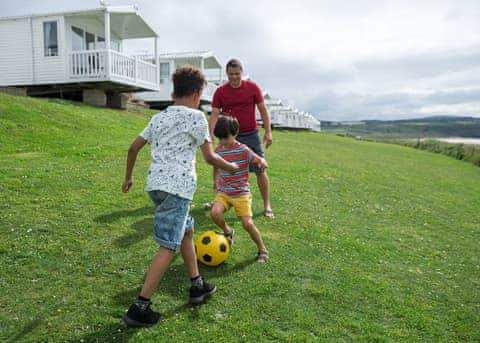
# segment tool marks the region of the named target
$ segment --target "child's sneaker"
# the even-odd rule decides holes
[[[202,287],[192,286],[190,288],[189,302],[192,304],[197,304],[201,303],[207,298],[216,292],[217,289],[215,285],[207,283],[204,281]]]
[[[235,229],[234,231],[233,227],[229,233],[224,233],[224,235],[226,238],[231,248],[232,246],[233,248],[233,240],[235,233]]]
[[[151,303],[144,309],[140,308],[137,304],[133,303],[130,307],[128,311],[123,318],[124,323],[129,327],[150,327],[154,325],[158,322],[161,317],[161,313],[153,311],[150,307]]]

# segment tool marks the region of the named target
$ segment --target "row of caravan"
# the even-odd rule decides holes
[[[269,111],[271,119],[271,124],[273,128],[288,129],[310,130],[315,131],[321,131],[321,124],[319,120],[309,113],[304,111],[301,111],[285,104],[281,100],[272,97],[267,93],[265,96],[265,103]]]
[[[153,108],[162,108],[171,103],[172,82],[171,74],[179,66],[188,64],[199,67],[207,76],[208,84],[203,93],[202,106],[207,112],[216,88],[227,80],[222,65],[211,51],[172,53],[160,53],[160,44],[159,35],[141,15],[136,6],[111,6],[103,4],[98,8],[0,18],[0,91],[6,91],[29,96],[59,96],[63,98],[82,101],[93,105],[126,108],[130,100],[135,98]],[[282,128],[319,130],[320,123],[308,114],[283,105],[281,101],[266,95],[267,105],[272,117],[272,126]],[[130,55],[125,52],[125,40],[141,40],[145,44],[145,39],[153,44],[153,55],[148,56]]]
[[[206,112],[210,112],[213,95],[217,87],[227,81],[222,65],[211,51],[199,51],[195,52],[167,53],[159,55],[160,79],[160,90],[136,93],[136,97],[142,100],[153,108],[163,108],[171,102],[171,93],[173,89],[173,85],[170,76],[173,71],[178,67],[185,65],[192,65],[201,69],[206,76],[208,81],[206,89],[202,92],[202,109]],[[320,131],[320,121],[310,114],[291,107],[286,105],[279,99],[273,97],[268,93],[264,93],[265,103],[271,117],[271,124],[273,128],[286,129],[292,129]],[[153,62],[153,56],[137,56],[148,62]],[[261,118],[259,113],[257,113],[257,121],[261,123]]]

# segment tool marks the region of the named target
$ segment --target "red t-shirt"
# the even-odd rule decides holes
[[[240,127],[240,133],[252,131],[257,129],[255,110],[256,105],[264,101],[263,95],[258,85],[252,81],[246,80],[242,80],[241,86],[237,88],[233,88],[229,83],[227,83],[219,87],[215,92],[212,103],[212,108],[218,108],[225,114],[234,117],[238,120]]]

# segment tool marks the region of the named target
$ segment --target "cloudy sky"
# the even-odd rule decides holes
[[[306,110],[324,120],[396,119],[440,115],[466,115],[480,117],[480,0],[339,0],[335,1],[317,0],[244,0],[235,2],[215,0],[149,0],[125,1],[107,0],[112,5],[136,3],[143,16],[160,35],[161,52],[173,52],[199,50],[212,50],[223,64],[231,57],[238,57],[244,62],[245,72],[269,93],[302,110]],[[69,1],[63,0],[0,0],[0,16],[5,16],[99,7],[98,0]],[[145,49],[153,50],[152,42],[137,42],[126,45],[129,52],[140,52]]]

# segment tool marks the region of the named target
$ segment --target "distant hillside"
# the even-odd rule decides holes
[[[369,120],[358,122],[328,122],[322,121],[322,130],[354,136],[360,136],[370,138],[388,139],[411,138],[457,137],[469,137],[480,138],[480,118],[443,116],[435,116],[419,119],[397,120],[391,121]]]

